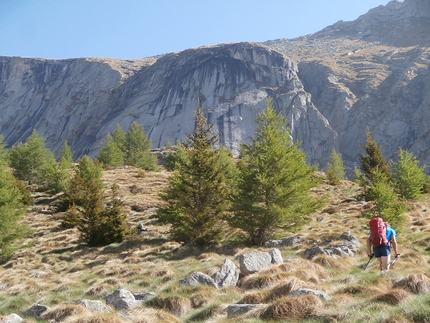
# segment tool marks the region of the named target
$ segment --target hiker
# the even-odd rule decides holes
[[[388,222],[385,222],[386,228],[386,235],[387,241],[389,244],[390,249],[390,253],[391,255],[391,246],[394,250],[395,257],[398,257],[399,255],[398,251],[397,250],[397,246],[396,233],[395,229],[392,228]],[[389,256],[388,262],[390,265],[390,255]]]
[[[370,259],[374,256],[378,259],[381,271],[384,270],[389,270],[390,256],[390,242],[392,243],[394,250],[397,256],[397,244],[395,236],[396,235],[395,230],[390,227],[388,229],[385,221],[381,218],[377,217],[370,220],[369,224],[370,228],[370,232],[369,236],[367,240],[367,253]],[[373,245],[373,254],[371,248]]]

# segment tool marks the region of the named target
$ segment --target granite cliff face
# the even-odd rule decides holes
[[[0,105],[2,112],[0,131],[10,145],[25,140],[34,127],[47,140],[48,146],[57,154],[67,138],[77,158],[85,154],[97,156],[99,146],[106,138],[107,132],[113,132],[119,123],[125,131],[134,120],[143,125],[154,147],[159,147],[182,140],[186,134],[193,131],[195,112],[200,101],[209,123],[214,123],[220,135],[220,143],[237,153],[241,142],[247,142],[254,132],[256,114],[264,108],[269,96],[273,98],[275,107],[289,117],[292,136],[301,142],[303,149],[309,152],[309,159],[313,164],[328,160],[329,155],[336,142],[336,134],[312,103],[297,75],[297,66],[281,54],[263,45],[244,43],[190,49],[179,53],[167,54],[156,60],[128,61],[95,59],[47,60],[3,57],[0,61],[1,90]]]
[[[407,0],[403,2],[391,1],[385,6],[380,6],[351,22],[339,22],[317,33],[290,40],[284,39],[269,41],[264,44],[247,43],[227,44],[192,49],[159,57],[138,60],[84,59],[53,60],[9,57],[0,57],[0,132],[9,146],[25,140],[34,128],[47,140],[47,146],[58,154],[65,140],[69,141],[77,159],[85,154],[96,157],[100,145],[119,123],[125,131],[134,120],[143,125],[155,148],[184,139],[185,135],[193,130],[193,118],[199,99],[209,122],[213,123],[220,136],[220,143],[237,153],[241,142],[246,142],[254,134],[256,114],[265,107],[267,97],[272,98],[276,109],[287,115],[293,139],[300,141],[312,164],[317,164],[324,170],[333,147],[341,152],[347,166],[351,170],[358,162],[358,155],[363,152],[359,144],[364,143],[367,128],[382,147],[386,159],[395,159],[399,147],[412,151],[425,165],[430,165],[430,114],[430,2],[426,0]]]
[[[339,22],[317,33],[291,40],[282,39],[266,42],[267,45],[285,54],[298,63],[298,75],[304,86],[305,91],[311,94],[312,101],[338,135],[338,148],[351,171],[358,163],[358,155],[363,153],[359,143],[366,143],[365,133],[368,128],[381,147],[386,159],[396,160],[398,149],[402,148],[411,151],[424,164],[430,167],[430,69],[430,2],[426,0],[406,0],[402,2],[392,1],[385,6],[379,6],[352,22]]]

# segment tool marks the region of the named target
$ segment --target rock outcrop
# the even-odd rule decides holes
[[[267,97],[272,98],[275,108],[287,116],[293,140],[298,140],[308,155],[308,161],[324,170],[333,147],[340,152],[350,173],[357,164],[359,154],[363,152],[360,143],[365,143],[367,128],[381,147],[385,158],[395,160],[399,148],[410,150],[423,164],[430,165],[429,140],[430,71],[430,2],[426,0],[406,0],[402,2],[393,1],[373,9],[351,22],[340,21],[314,34],[290,40],[284,39],[269,41],[263,44],[249,43],[224,44],[191,49],[154,58],[135,60],[98,59],[92,58],[53,60],[12,57],[0,57],[0,132],[9,146],[25,140],[34,128],[47,140],[47,145],[57,156],[66,139],[72,148],[75,159],[86,154],[95,157],[108,132],[112,132],[119,123],[125,131],[134,120],[142,124],[154,148],[177,142],[193,131],[195,111],[199,101],[209,122],[214,123],[220,139],[219,143],[238,153],[240,143],[249,141],[256,127],[255,120],[257,113],[265,107]]]
[[[101,143],[105,140],[108,132],[113,132],[119,123],[125,131],[134,120],[143,125],[154,147],[159,147],[182,140],[189,133],[193,131],[195,111],[199,101],[209,122],[213,123],[220,136],[219,143],[238,153],[240,143],[249,141],[254,132],[256,114],[266,106],[266,98],[271,97],[277,110],[288,116],[293,139],[300,141],[303,149],[309,152],[309,161],[314,164],[328,159],[331,149],[335,147],[336,134],[330,127],[328,122],[313,105],[309,94],[305,92],[297,74],[297,66],[281,54],[260,44],[240,43],[191,49],[178,53],[167,54],[155,61],[132,62],[127,65],[126,61],[94,59],[51,60],[4,57],[0,59],[0,108],[1,112],[0,131],[9,145],[24,141],[34,128],[47,140],[48,147],[57,154],[67,139],[77,158],[85,154],[95,156]],[[129,74],[123,71],[128,66]]]

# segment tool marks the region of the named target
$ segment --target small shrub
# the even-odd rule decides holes
[[[401,302],[409,297],[410,295],[408,292],[402,289],[395,289],[383,294],[377,295],[374,299],[375,301],[382,302],[393,305],[397,305]]]
[[[263,319],[280,321],[287,320],[302,320],[306,318],[311,315],[315,315],[318,309],[322,306],[322,302],[318,296],[312,295],[305,295],[307,296],[293,297],[283,297],[274,301],[274,302],[263,309],[259,317]]]
[[[92,314],[89,310],[82,306],[77,304],[62,304],[52,309],[51,309],[46,312],[42,313],[41,318],[44,320],[50,321],[59,322],[63,321],[70,317],[81,315],[86,315],[88,316]]]

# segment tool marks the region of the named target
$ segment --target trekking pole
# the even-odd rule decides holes
[[[396,254],[395,258],[390,262],[389,267],[393,266],[395,262],[399,259],[400,255],[401,254]]]
[[[374,255],[373,254],[369,257],[370,259],[369,260],[364,267],[363,270],[366,270],[367,267],[372,259],[373,259]]]

